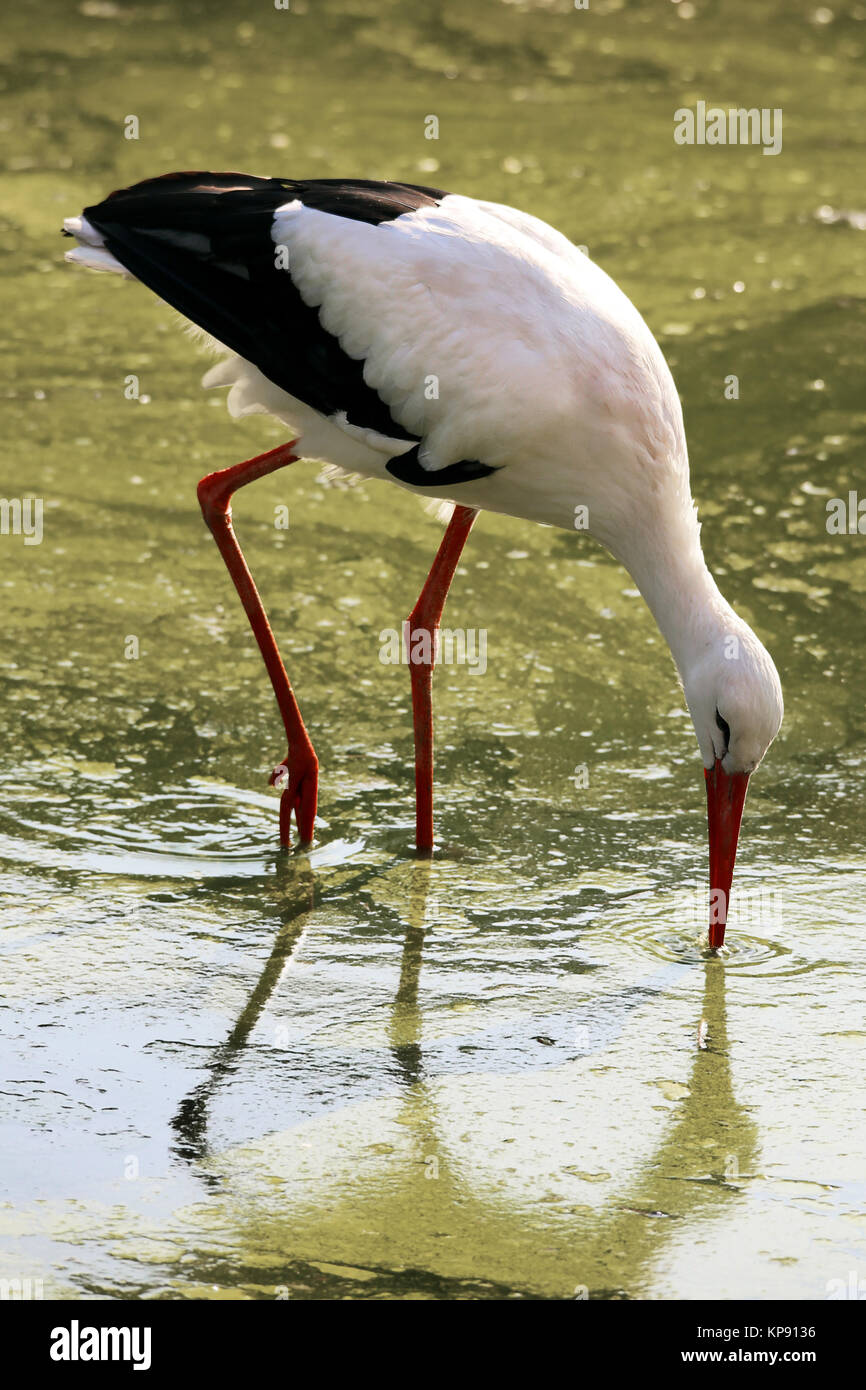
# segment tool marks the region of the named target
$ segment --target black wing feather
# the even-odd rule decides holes
[[[434,205],[446,195],[442,190],[405,184],[370,181],[272,179],[232,173],[172,173],[114,192],[100,204],[85,208],[84,214],[116,259],[165,301],[239,355],[256,365],[269,380],[327,417],[344,411],[352,424],[398,438],[416,439],[395,421],[383,399],[364,381],[363,362],[347,355],[336,338],[322,328],[317,307],[306,305],[292,281],[290,269],[277,269],[271,230],[275,209],[295,198],[313,208],[376,225],[423,206]]]

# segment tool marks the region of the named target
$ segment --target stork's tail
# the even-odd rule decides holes
[[[96,270],[118,273],[129,279],[135,278],[105,247],[102,235],[82,216],[63,219],[63,235],[76,238],[78,245],[65,253],[64,260]]]

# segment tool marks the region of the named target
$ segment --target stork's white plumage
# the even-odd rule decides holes
[[[141,279],[230,353],[205,376],[205,386],[229,386],[228,405],[234,416],[264,411],[283,421],[295,436],[290,447],[202,481],[199,497],[259,639],[288,730],[282,838],[294,808],[303,839],[312,837],[316,759],[228,519],[231,490],[301,456],[459,504],[411,621],[417,629],[436,629],[456,562],[477,510],[484,508],[574,531],[576,519],[630,571],[669,643],[693,719],[707,778],[713,905],[709,942],[721,945],[746,782],[780,727],[783,703],[778,676],[766,649],[720,594],[702,556],[679,398],[664,357],[640,314],[609,277],[560,233],[524,212],[435,189],[364,181],[298,181],[205,173],[162,176],[119,192],[64,225],[79,243],[67,260]],[[432,845],[431,665],[413,668],[419,846]]]

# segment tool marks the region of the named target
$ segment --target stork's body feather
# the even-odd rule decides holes
[[[229,406],[234,414],[265,410],[283,420],[299,438],[302,451],[348,470],[393,480],[464,503],[573,529],[578,514],[590,532],[614,550],[623,532],[657,532],[663,515],[695,549],[698,534],[689,497],[687,456],[679,400],[665,360],[640,314],[609,277],[563,236],[538,219],[508,207],[412,185],[254,179],[243,175],[196,174],[154,179],[113,195],[66,225],[88,245],[70,253],[69,259],[107,269],[106,254],[230,350],[232,355],[206,375],[206,385],[230,385]]]

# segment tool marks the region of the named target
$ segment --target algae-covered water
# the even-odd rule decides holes
[[[204,1298],[826,1298],[866,1276],[866,1123],[864,1119],[864,615],[866,535],[828,530],[827,502],[863,488],[865,343],[864,5],[796,3],[517,0],[178,3],[30,0],[3,14],[3,498],[43,504],[3,512],[0,767],[2,1118],[0,1279],[40,1281],[45,1296]],[[222,400],[197,390],[204,363],[170,311],[140,287],[64,267],[60,220],[135,179],[175,168],[404,179],[512,203],[557,224],[624,286],[661,340],[682,394],[706,552],[724,590],[773,651],[786,690],[786,725],[750,789],[726,955],[704,955],[705,813],[700,762],[668,653],[629,577],[586,538],[482,515],[458,571],[446,623],[486,635],[486,670],[444,665],[435,677],[439,848],[432,862],[413,859],[412,741],[407,669],[380,661],[381,639],[412,607],[442,529],[412,496],[388,486],[324,487],[316,464],[297,465],[243,492],[234,513],[321,759],[321,821],[312,853],[281,855],[267,774],[285,747],[266,675],[196,503],[196,479],[280,441],[275,423],[228,420]],[[673,112],[700,102],[783,111],[782,151],[676,144]]]

